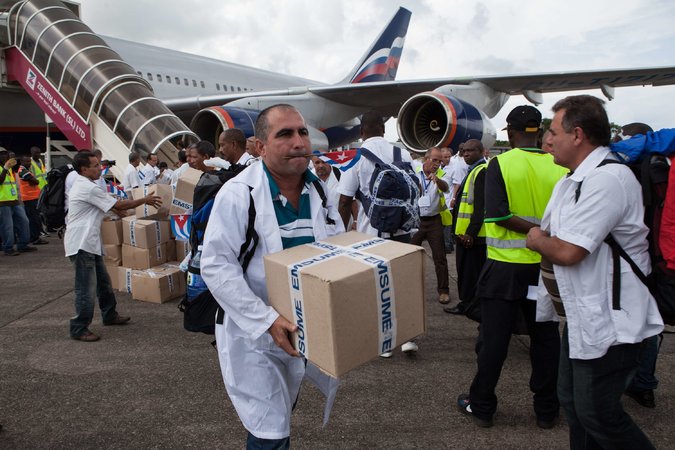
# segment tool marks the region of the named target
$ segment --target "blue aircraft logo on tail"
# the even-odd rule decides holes
[[[387,26],[352,71],[345,81],[349,83],[356,83],[386,81],[394,81],[400,60],[411,15],[411,12],[403,8],[399,9]]]

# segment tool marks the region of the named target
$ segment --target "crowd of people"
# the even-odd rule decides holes
[[[307,365],[289,339],[297,327],[268,304],[263,256],[350,230],[405,243],[428,243],[435,268],[437,299],[447,313],[459,315],[480,304],[480,325],[475,347],[477,372],[453,407],[470,416],[478,427],[492,427],[498,402],[496,391],[512,334],[529,334],[532,371],[529,382],[537,426],[545,430],[556,426],[562,406],[569,427],[571,448],[654,448],[623,408],[620,400],[639,368],[654,380],[647,388],[634,388],[632,396],[645,406],[653,406],[655,357],[646,361],[645,350],[664,328],[654,298],[630,270],[621,270],[620,307],[614,305],[612,251],[603,243],[610,234],[645,272],[650,272],[640,186],[624,164],[602,164],[611,157],[609,122],[601,100],[585,95],[568,97],[555,104],[552,126],[542,139],[542,113],[532,106],[519,106],[508,114],[506,128],[511,150],[491,157],[480,140],[469,139],[456,149],[433,147],[417,159],[384,139],[384,116],[374,111],[361,116],[361,146],[385,164],[408,163],[419,190],[419,227],[384,233],[374,227],[358,199],[371,195],[369,183],[376,166],[371,158],[360,158],[348,171],[336,171],[313,153],[308,128],[301,113],[291,105],[276,105],[262,111],[256,120],[256,136],[247,138],[239,129],[225,130],[219,137],[218,148],[206,141],[194,142],[178,152],[179,163],[171,169],[150,154],[141,167],[141,155],[132,151],[122,182],[125,190],[153,183],[175,184],[187,166],[206,172],[237,166],[247,167],[218,191],[206,230],[201,257],[201,275],[222,310],[215,325],[216,344],[225,387],[248,434],[246,448],[289,448],[291,417]],[[159,197],[149,196],[135,200],[112,199],[97,183],[101,175],[100,155],[83,151],[77,155],[69,193],[68,224],[65,239],[66,254],[75,267],[75,316],[70,323],[71,338],[91,343],[100,337],[89,330],[97,297],[104,325],[125,325],[131,318],[119,314],[102,258],[100,227],[105,212],[126,210],[143,203],[159,204]],[[15,160],[0,150],[0,206],[3,249],[8,256],[36,250],[32,245],[45,243],[34,204],[45,179],[39,149],[14,172]],[[259,239],[252,257],[243,268],[240,256],[250,224]],[[448,254],[456,258],[457,296],[450,291]],[[405,353],[420,351],[417,341],[399,343]],[[598,203],[609,197],[616,199],[611,205]],[[651,392],[651,403],[645,401],[644,391]],[[566,317],[561,337],[560,317]]]

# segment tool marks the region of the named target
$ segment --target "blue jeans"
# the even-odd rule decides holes
[[[253,435],[249,432],[247,437],[246,450],[285,450],[290,449],[290,436],[282,439],[264,439],[258,438]]]
[[[561,347],[558,381],[558,398],[566,413],[570,436],[570,446],[571,450],[582,449],[654,449],[653,444],[623,409],[621,397],[625,389],[635,373],[642,352],[643,344],[623,344],[610,347],[604,356],[590,360],[569,359],[568,327],[565,326]]]
[[[112,288],[111,281],[106,269],[102,256],[80,250],[77,254],[69,257],[75,269],[75,304],[76,316],[70,320],[70,336],[77,337],[85,333],[93,319],[95,300],[97,296],[103,322],[114,319],[116,315],[116,299]]]
[[[10,252],[14,250],[15,238],[15,233],[18,238],[17,247],[19,251],[26,248],[29,242],[30,235],[29,222],[23,205],[17,205],[13,206],[0,206],[0,237],[2,240],[2,247],[5,252]]]
[[[452,231],[453,228],[451,224],[450,226],[445,226],[444,229],[444,238],[445,248],[447,253],[451,253],[454,249],[454,237]]]
[[[656,335],[649,338],[644,341],[644,349],[637,371],[628,388],[629,391],[638,392],[657,389],[658,381],[655,376],[656,362],[662,339],[662,336]]]

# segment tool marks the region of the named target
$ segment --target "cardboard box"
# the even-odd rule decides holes
[[[111,281],[112,288],[115,290],[120,290],[119,277],[119,266],[109,261],[104,261],[105,266]]]
[[[203,172],[199,170],[191,168],[189,168],[184,172],[182,173],[176,184],[174,194],[169,213],[171,215],[175,215],[192,214],[193,204],[193,196],[195,187]]]
[[[132,297],[137,300],[145,301],[155,303],[163,303],[172,299],[182,297],[186,292],[185,275],[177,266],[170,264],[160,266],[141,271],[131,271],[131,287]]]
[[[156,184],[150,185],[132,190],[134,199],[139,199],[151,194],[159,196],[162,198],[162,205],[158,208],[149,205],[145,205],[138,206],[135,210],[135,214],[139,219],[143,218],[150,219],[159,219],[168,220],[168,215],[173,197],[173,189],[170,185]]]
[[[128,267],[121,266],[117,268],[116,276],[117,280],[117,290],[121,292],[132,294],[131,286],[132,274],[135,272],[139,272],[139,270],[132,269]],[[112,279],[112,273],[111,276]]]
[[[188,241],[174,240],[175,244],[176,254],[174,259],[177,261],[182,261],[190,252],[190,245]]]
[[[171,239],[167,244],[167,261],[177,261],[175,240]]]
[[[322,370],[331,375],[337,377],[425,332],[424,271],[425,252],[421,247],[386,240],[355,232],[350,232],[315,243],[303,245],[265,256],[265,268],[270,305],[300,328],[294,337],[295,347]]]
[[[101,235],[102,241],[104,245],[120,245],[123,243],[122,220],[103,220],[101,227]]]
[[[107,265],[111,265],[118,266],[122,265],[122,245],[117,245],[103,244],[104,256],[104,263]]]
[[[156,247],[147,249],[135,247],[125,244],[122,245],[122,258],[123,266],[126,267],[139,270],[142,269],[146,269],[163,264],[167,261],[167,243],[163,243]]]
[[[166,221],[162,221],[142,219],[138,219],[134,217],[123,218],[123,243],[131,246],[148,249],[156,247],[162,243],[169,242],[171,238],[170,231],[170,224]]]

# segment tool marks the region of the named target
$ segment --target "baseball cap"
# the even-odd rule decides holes
[[[514,130],[529,132],[538,132],[542,119],[542,115],[537,109],[532,106],[526,105],[521,105],[513,109],[508,115],[506,120],[508,125],[503,130],[510,128]]]

